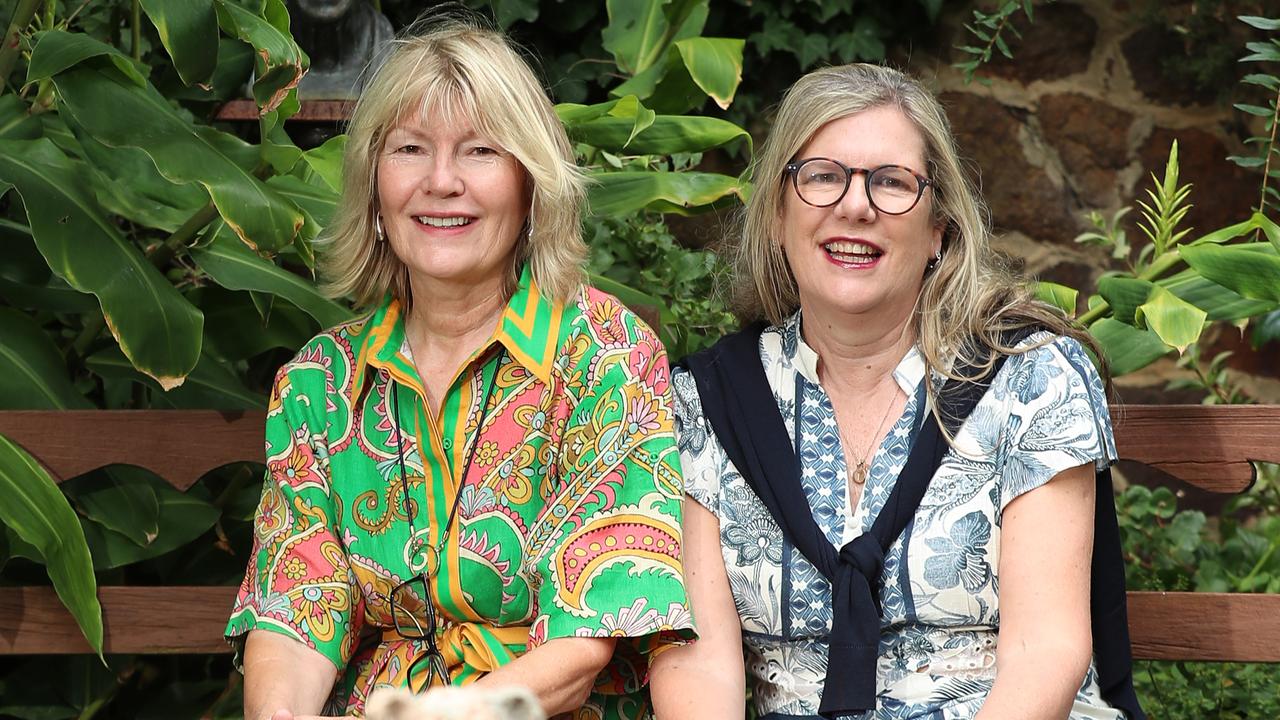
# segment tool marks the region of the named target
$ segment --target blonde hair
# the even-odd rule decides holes
[[[341,194],[332,221],[317,242],[322,251],[319,261],[324,290],[333,297],[350,296],[358,307],[373,305],[389,290],[404,304],[411,303],[408,272],[387,243],[376,238],[378,159],[388,132],[409,112],[417,111],[439,123],[465,118],[481,133],[515,157],[531,182],[529,220],[516,245],[506,279],[507,295],[515,290],[520,266],[527,261],[534,281],[544,295],[565,302],[583,282],[587,249],[581,235],[580,218],[585,192],[584,175],[576,165],[569,140],[546,93],[529,66],[506,37],[469,17],[437,19],[416,23],[398,37],[360,95],[349,122]]]
[[[776,325],[800,308],[799,289],[781,247],[783,202],[790,186],[785,182],[785,166],[820,129],[828,123],[875,107],[896,106],[916,128],[924,141],[927,173],[934,182],[928,190],[935,223],[944,228],[941,260],[925,276],[913,320],[919,348],[930,369],[952,378],[949,360],[954,359],[985,372],[998,354],[1018,353],[1003,334],[1036,325],[1078,340],[1100,357],[1093,339],[1055,308],[1035,300],[1026,284],[1014,278],[992,254],[986,212],[973,181],[962,167],[948,119],[935,97],[916,80],[892,68],[868,64],[852,64],[813,71],[796,82],[784,96],[768,137],[752,166],[754,190],[742,216],[739,240],[734,252],[735,310],[743,321],[765,319]]]

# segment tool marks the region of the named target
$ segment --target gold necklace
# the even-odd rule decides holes
[[[871,437],[871,441],[866,450],[859,455],[855,466],[850,472],[850,480],[856,485],[862,486],[865,482],[870,468],[872,456],[876,449],[878,439],[896,398],[896,385],[890,385],[895,389],[891,394],[884,413]]]

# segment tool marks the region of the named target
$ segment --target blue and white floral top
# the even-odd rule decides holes
[[[887,553],[881,584],[882,621],[876,710],[863,716],[868,720],[919,718],[946,720],[975,717],[993,684],[999,619],[998,574],[1002,510],[1011,500],[1046,483],[1062,470],[1091,462],[1102,468],[1117,458],[1104,390],[1090,359],[1076,341],[1058,337],[1046,345],[1009,358],[992,385],[958,433],[955,444],[934,476],[915,518]],[[726,456],[704,418],[692,375],[682,371],[674,374],[678,441],[688,494],[718,517],[724,562],[742,626],[753,697],[762,720],[817,718],[832,620],[829,583],[788,541]],[[837,547],[870,528],[906,462],[914,435],[927,413],[924,359],[914,348],[899,362],[893,377],[908,398],[904,411],[877,450],[855,511],[849,509],[846,466],[832,406],[817,377],[817,353],[802,340],[798,312],[782,325],[769,328],[761,335],[760,352],[769,382],[802,466],[802,484],[817,523]],[[1092,665],[1070,714],[1071,720],[1123,720],[1101,697]],[[1043,332],[1026,339],[1027,346],[1050,338]]]

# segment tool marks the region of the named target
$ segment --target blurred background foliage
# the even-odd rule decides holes
[[[343,142],[338,130],[284,124],[300,108],[294,87],[309,61],[293,40],[283,0],[2,0],[0,18],[8,26],[0,61],[0,409],[159,408],[262,409],[274,370],[314,333],[351,315],[348,307],[316,293],[311,243],[324,226],[336,197]],[[969,20],[952,36],[958,70],[979,82],[992,60],[1018,57],[1019,39],[1045,3],[816,0],[467,0],[530,50],[593,182],[585,225],[593,282],[633,305],[654,308],[672,359],[707,345],[736,324],[723,299],[726,269],[716,250],[751,187],[745,178],[753,149],[767,132],[769,109],[798,75],[817,66],[854,61],[902,61],[918,44],[938,44],[948,11]],[[1154,2],[1133,4],[1154,31],[1175,34],[1194,63],[1171,53],[1161,72],[1196,91],[1235,100],[1250,139],[1231,161],[1257,175],[1256,211],[1223,228],[1192,230],[1183,221],[1196,192],[1180,181],[1177,145],[1134,208],[1090,218],[1094,228],[1075,241],[1105,249],[1114,265],[1095,285],[1039,284],[1040,295],[1091,327],[1118,375],[1174,353],[1188,373],[1175,389],[1215,402],[1255,401],[1232,382],[1221,354],[1202,358],[1201,340],[1215,327],[1248,329],[1257,348],[1280,338],[1280,226],[1276,226],[1280,149],[1276,142],[1280,22],[1252,15],[1236,20],[1221,1],[1193,3],[1190,14],[1172,19]],[[101,620],[93,591],[97,584],[236,584],[243,574],[261,466],[224,467],[182,494],[146,471],[117,465],[56,485],[22,449],[0,437],[0,583],[54,584],[92,643],[101,641]],[[1117,496],[1133,588],[1280,592],[1280,486],[1274,467],[1249,493],[1212,512],[1179,506],[1174,489],[1134,484]],[[0,659],[0,716],[27,718],[239,717],[239,684],[227,657],[144,657]],[[1278,717],[1276,667],[1143,662],[1137,681],[1153,717]],[[248,93],[260,111],[256,123],[218,122],[218,106]],[[413,22],[425,4],[415,0],[370,0],[398,28]]]

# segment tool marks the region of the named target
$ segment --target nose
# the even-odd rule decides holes
[[[866,174],[862,171],[855,171],[850,178],[850,186],[835,208],[839,217],[860,222],[871,222],[875,220],[877,214],[875,208],[871,203],[867,191]]]
[[[429,163],[422,181],[422,187],[425,193],[441,197],[449,197],[462,194],[465,190],[465,184],[456,161],[452,154],[442,153],[437,153]]]

